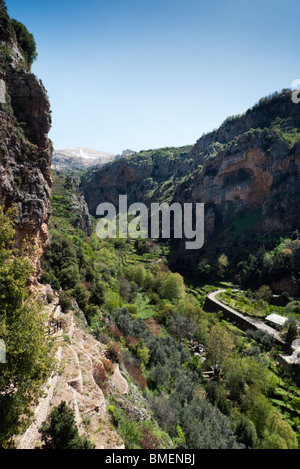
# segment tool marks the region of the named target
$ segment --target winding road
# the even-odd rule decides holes
[[[278,332],[273,328],[269,326],[263,322],[256,319],[248,317],[239,312],[223,303],[216,298],[217,295],[226,291],[225,289],[221,289],[216,291],[212,292],[207,295],[208,298],[217,305],[228,311],[232,315],[236,316],[236,317],[248,322],[250,327],[266,332],[270,335],[274,336],[279,342],[283,342]]]

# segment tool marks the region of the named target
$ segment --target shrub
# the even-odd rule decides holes
[[[105,298],[105,303],[109,312],[112,312],[114,309],[119,308],[122,306],[122,301],[118,293],[112,291],[108,291]]]
[[[97,385],[104,391],[106,391],[107,387],[107,376],[106,371],[104,365],[100,363],[96,363],[93,367],[93,377]]]
[[[138,305],[136,304],[126,304],[126,307],[128,311],[131,315],[137,315],[139,311]]]
[[[139,448],[140,446],[141,434],[139,426],[139,424],[132,420],[122,417],[124,418],[121,418],[118,424],[118,430],[121,436],[124,440],[126,449],[130,449]]]
[[[53,289],[58,291],[61,288],[59,280],[58,280],[52,272],[43,272],[40,278],[40,282],[43,284],[49,284]]]
[[[122,363],[123,361],[122,353],[120,348],[116,342],[112,342],[114,343],[109,344],[107,350],[107,358],[113,362]]]
[[[69,293],[65,292],[66,291],[61,291],[59,294],[59,303],[61,307],[63,313],[67,313],[71,308],[72,306],[72,299]]]
[[[24,24],[23,24],[12,18],[11,23],[15,31],[18,42],[24,53],[30,70],[32,63],[37,59],[38,53],[37,55],[36,44],[34,37],[27,29]]]
[[[89,292],[85,286],[82,283],[78,283],[72,291],[72,293],[78,304],[78,305],[83,312],[85,312],[86,307],[87,308],[90,296]]]
[[[177,300],[181,299],[184,295],[185,291],[185,287],[183,278],[180,274],[176,273],[172,273],[170,272],[167,276],[162,285],[160,292],[162,297],[171,301],[173,300]]]
[[[115,368],[114,364],[109,360],[105,358],[100,359],[102,360],[103,365],[105,369],[108,374],[112,374],[114,372]]]
[[[141,431],[142,436],[141,437],[141,447],[144,449],[159,449],[163,443],[162,438],[161,438],[155,434],[150,425],[146,423],[145,422],[142,426]]]
[[[122,333],[118,327],[114,325],[110,325],[110,332],[114,339],[118,340],[119,341],[122,336]]]
[[[79,436],[78,430],[76,425],[74,411],[67,406],[66,402],[62,401],[59,405],[52,410],[47,421],[43,422],[42,426],[39,430],[42,436],[43,449],[53,449],[51,450],[60,449],[93,449],[93,445],[86,439]]]
[[[271,288],[267,285],[262,285],[258,290],[256,293],[256,297],[258,300],[261,299],[268,302],[271,300],[272,296],[272,292]]]
[[[90,293],[91,293],[90,300],[94,305],[100,306],[104,303],[105,291],[105,287],[103,282],[99,281],[95,283],[97,284],[93,284],[93,286]]]
[[[77,264],[71,264],[61,270],[60,275],[60,282],[62,286],[63,289],[70,289],[75,287],[78,283],[80,280],[79,270]]]
[[[135,358],[128,352],[128,353],[124,354],[125,360],[125,366],[128,372],[131,376],[137,385],[144,391],[147,387],[147,381],[145,377],[144,377],[140,368],[139,369],[139,364],[137,359]]]
[[[235,425],[235,433],[237,437],[238,442],[244,444],[247,449],[250,449],[255,447],[257,440],[257,436],[254,424],[246,417],[242,415],[240,415]]]

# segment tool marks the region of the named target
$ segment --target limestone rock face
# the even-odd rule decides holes
[[[79,228],[88,236],[92,235],[93,228],[92,221],[87,205],[80,189],[78,186],[78,180],[71,175],[66,175],[66,187],[70,188],[72,194],[72,198],[71,202],[72,208],[73,213],[76,214],[76,217],[72,223],[75,228]]]
[[[191,147],[184,147],[177,149],[150,150],[125,158],[118,159],[113,162],[103,166],[99,166],[89,170],[83,178],[82,183],[83,192],[90,211],[94,216],[98,205],[104,202],[108,202],[118,206],[119,195],[127,195],[129,204],[136,202],[140,202],[149,203],[160,198],[169,199],[173,197],[170,181],[180,179],[182,175],[188,173],[196,168],[196,162],[188,158]]]
[[[15,204],[18,212],[17,229],[17,244],[20,245],[26,237],[32,238],[37,250],[33,261],[38,271],[39,261],[48,243],[48,233],[47,224],[50,212],[49,205],[49,199],[51,187],[51,175],[50,171],[52,151],[51,144],[47,136],[51,126],[51,114],[49,100],[45,89],[41,81],[28,70],[24,53],[19,45],[5,7],[4,2],[0,0],[0,201],[7,207]]]
[[[262,100],[243,115],[228,119],[219,129],[204,136],[190,149],[163,149],[140,153],[125,159],[118,160],[103,167],[95,168],[87,173],[82,182],[84,194],[91,213],[95,214],[97,205],[103,202],[110,202],[117,206],[119,194],[127,194],[129,203],[142,202],[149,204],[153,201],[205,203],[205,222],[206,240],[214,234],[218,228],[226,226],[243,215],[253,213],[253,222],[251,227],[254,231],[267,233],[272,232],[291,231],[299,229],[299,218],[297,212],[300,202],[300,158],[300,106],[292,102],[291,91],[284,90]]]
[[[275,132],[264,130],[254,130],[236,139],[234,143],[218,153],[214,159],[206,163],[196,179],[191,190],[192,200],[196,202],[202,202],[213,208],[215,215],[215,221],[219,221],[224,224],[231,219],[246,211],[259,211],[261,215],[256,225],[256,231],[267,232],[292,231],[300,227],[296,209],[299,205],[300,170],[299,143],[291,147]],[[214,231],[214,226],[210,226],[210,230]]]

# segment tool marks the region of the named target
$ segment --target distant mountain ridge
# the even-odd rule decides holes
[[[59,150],[54,150],[52,161],[52,169],[61,172],[75,171],[77,170],[86,169],[96,165],[102,165],[109,162],[113,161],[115,159],[115,155],[105,152],[88,148],[82,147],[70,147],[65,149]]]

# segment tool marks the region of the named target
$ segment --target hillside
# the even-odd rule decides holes
[[[299,178],[300,150],[299,144],[300,126],[300,108],[291,101],[291,91],[285,90],[263,99],[243,115],[227,119],[219,129],[200,138],[194,146],[181,148],[166,148],[140,153],[124,160],[118,160],[103,167],[89,170],[82,178],[82,188],[91,214],[95,215],[96,206],[103,202],[110,202],[118,206],[118,194],[127,194],[129,203],[142,201],[149,205],[152,202],[192,202],[205,204],[205,246],[198,253],[185,252],[184,244],[174,240],[171,244],[176,269],[194,270],[194,277],[207,265],[214,264],[217,255],[226,254],[230,261],[231,272],[237,272],[237,265],[251,253],[255,253],[261,244],[272,245],[272,238],[288,235],[299,229],[299,219],[297,212],[300,182]]]
[[[85,148],[71,148],[57,152],[51,162],[53,149],[48,136],[51,124],[50,102],[43,84],[30,70],[37,55],[35,40],[26,27],[8,16],[4,2],[0,0],[0,391],[0,449],[108,449],[114,452],[129,450],[186,450],[190,453],[202,449],[298,449],[300,445],[300,371],[298,354],[300,335],[300,231],[299,222],[300,108],[291,101],[291,92],[287,89],[263,99],[241,116],[230,117],[216,130],[200,138],[194,145],[147,150],[136,153],[128,150],[118,157]],[[193,253],[185,249],[184,240],[101,238],[96,233],[96,207],[102,202],[118,203],[119,194],[126,194],[129,202],[205,203],[205,246]]]
[[[284,357],[286,328],[279,333],[281,347],[275,351],[269,326],[264,327],[265,332],[246,330],[221,317],[220,312],[209,312],[206,307],[207,293],[223,289],[222,301],[243,312],[251,323],[261,323],[271,312],[299,320],[299,301],[287,295],[273,298],[271,290],[266,288],[234,292],[223,279],[226,266],[220,262],[213,281],[191,282],[168,268],[169,247],[149,240],[99,240],[94,233],[88,238],[82,230],[75,226],[67,203],[61,203],[64,210],[52,217],[50,222],[51,246],[45,258],[42,282],[51,284],[54,290],[61,288],[60,303],[71,316],[70,306],[74,298],[87,321],[86,338],[91,334],[96,340],[95,346],[108,351],[107,357],[119,368],[129,387],[127,395],[116,394],[107,377],[100,384],[105,396],[109,420],[125,443],[125,448],[209,448],[213,449],[247,447],[277,447],[269,433],[269,426],[275,418],[278,427],[284,426],[284,441],[280,440],[283,447],[294,447],[298,435],[297,416],[298,388],[290,382],[291,373],[283,370],[278,363],[280,352]],[[68,200],[67,178],[62,175],[54,177],[52,206],[55,207],[57,193]],[[299,247],[299,240],[286,240],[273,253],[269,253],[271,264],[276,265],[281,252]],[[214,366],[215,360],[220,361],[222,379],[218,381]],[[246,426],[249,440],[245,440],[240,431]],[[93,442],[93,427],[85,429]],[[259,414],[251,413],[258,401]],[[298,383],[298,371],[292,377]],[[236,383],[241,383],[240,390],[235,389]],[[244,412],[248,418],[240,417]]]
[[[40,400],[39,404],[34,410],[34,420],[25,433],[16,439],[16,445],[18,449],[37,449],[41,444],[41,436],[39,429],[53,408],[63,401],[75,411],[76,423],[81,434],[91,438],[96,449],[124,449],[124,444],[118,434],[111,428],[104,394],[97,382],[96,368],[104,369],[103,361],[110,370],[110,375],[107,385],[111,388],[113,393],[127,394],[129,389],[126,380],[121,376],[118,367],[105,358],[105,346],[96,341],[87,331],[88,327],[85,318],[75,302],[72,308],[67,314],[62,314],[58,296],[49,286],[40,288],[40,295],[44,299],[49,323],[49,334],[55,338],[57,343],[56,362],[57,371],[49,380],[45,388],[45,397]],[[61,322],[63,328],[57,332],[55,324]]]

